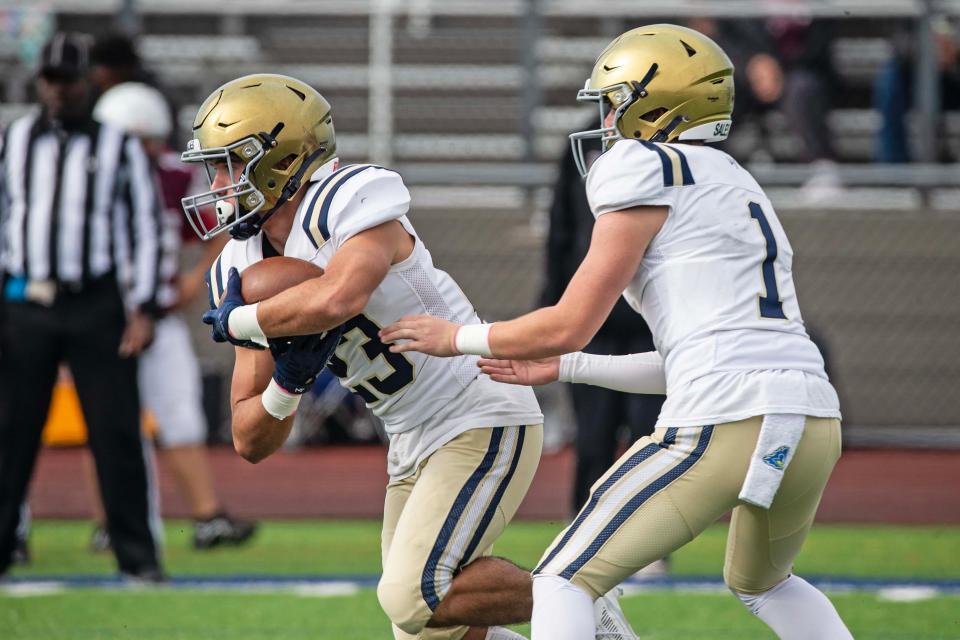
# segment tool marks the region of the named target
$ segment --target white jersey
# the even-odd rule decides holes
[[[396,476],[414,472],[416,463],[448,440],[471,428],[539,424],[543,418],[531,389],[492,382],[478,371],[476,356],[437,358],[414,352],[394,354],[379,339],[378,330],[406,315],[428,314],[463,324],[480,322],[469,300],[449,274],[434,267],[431,255],[406,217],[410,196],[399,174],[371,165],[348,165],[309,186],[281,255],[303,259],[325,268],[337,250],[355,234],[392,220],[398,220],[416,241],[411,255],[392,267],[372,295],[362,313],[345,323],[343,337],[328,366],[344,386],[361,396],[391,435],[390,475]],[[211,288],[219,301],[230,266],[242,270],[264,258],[264,247],[271,251],[263,233],[245,241],[230,240],[211,270]]]
[[[670,207],[667,219],[649,246],[637,273],[623,294],[628,303],[644,318],[665,361],[667,396],[658,425],[663,426],[693,426],[721,423],[769,413],[796,413],[820,417],[840,417],[837,396],[827,377],[822,356],[805,331],[792,278],[792,249],[770,202],[754,178],[726,153],[709,147],[621,140],[595,162],[587,178],[587,195],[594,216],[638,206],[659,205]]]

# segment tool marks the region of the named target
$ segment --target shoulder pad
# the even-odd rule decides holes
[[[594,163],[588,175],[586,189],[591,208],[595,216],[636,206],[671,204],[667,188],[695,184],[685,155],[673,145],[637,140],[624,140],[617,143]]]
[[[347,166],[326,177],[312,193],[302,219],[302,228],[313,245],[317,249],[332,238],[338,247],[349,238],[364,230],[403,216],[409,208],[410,196],[400,176],[395,172],[375,165],[361,164]]]

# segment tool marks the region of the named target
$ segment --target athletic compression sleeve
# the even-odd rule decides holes
[[[559,381],[587,384],[629,393],[666,395],[666,383],[663,359],[657,351],[620,356],[598,355],[576,352],[561,356],[559,376]]]

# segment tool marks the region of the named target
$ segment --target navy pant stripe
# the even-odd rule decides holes
[[[491,468],[499,450],[504,433],[504,427],[499,427],[492,430],[490,443],[487,451],[483,459],[464,485],[457,496],[445,520],[425,565],[421,580],[421,594],[432,611],[440,604],[440,599],[437,593],[435,581],[437,565],[456,528],[458,522],[481,481]]]
[[[555,558],[594,510],[602,497],[613,485],[629,472],[661,449],[659,445],[651,444],[636,452],[629,458],[603,483],[592,493],[587,505],[582,509],[580,513],[564,534],[562,538],[548,555],[533,572],[538,573]]]
[[[614,517],[580,556],[565,569],[561,572],[560,576],[568,580],[581,569],[589,560],[593,558],[614,533],[652,496],[667,486],[686,472],[697,462],[707,447],[712,436],[713,426],[706,426],[701,432],[696,448],[681,463],[659,477],[634,496]]]
[[[465,561],[472,556],[486,531],[518,466],[522,453],[525,434],[525,427],[516,427],[519,431],[515,451],[507,474],[501,481],[471,540],[462,557],[461,562]]]
[[[678,432],[678,428],[668,428],[665,433],[664,437],[660,445],[660,446],[665,448],[675,444],[676,442],[676,437]]]

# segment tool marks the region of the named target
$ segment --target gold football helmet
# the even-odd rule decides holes
[[[234,237],[242,239],[253,237],[274,211],[298,193],[305,177],[308,181],[315,171],[335,156],[336,146],[330,105],[317,91],[305,83],[290,77],[273,74],[258,74],[241,77],[225,84],[213,92],[200,107],[193,125],[193,138],[180,158],[187,163],[203,163],[211,184],[211,190],[183,198],[182,203],[186,215],[196,233],[205,241],[229,228]],[[212,189],[217,166],[226,167],[232,184]],[[216,212],[215,220],[203,213],[211,208]]]
[[[578,101],[599,103],[601,128],[575,133],[570,136],[577,168],[584,177],[588,171],[583,150],[583,140],[600,137],[604,152],[617,141],[625,138],[664,142],[679,140],[719,141],[727,137],[731,124],[734,94],[732,61],[715,42],[695,30],[671,24],[659,24],[632,29],[615,39],[598,57],[591,76],[577,96]],[[606,122],[611,109],[614,113],[612,123]]]

